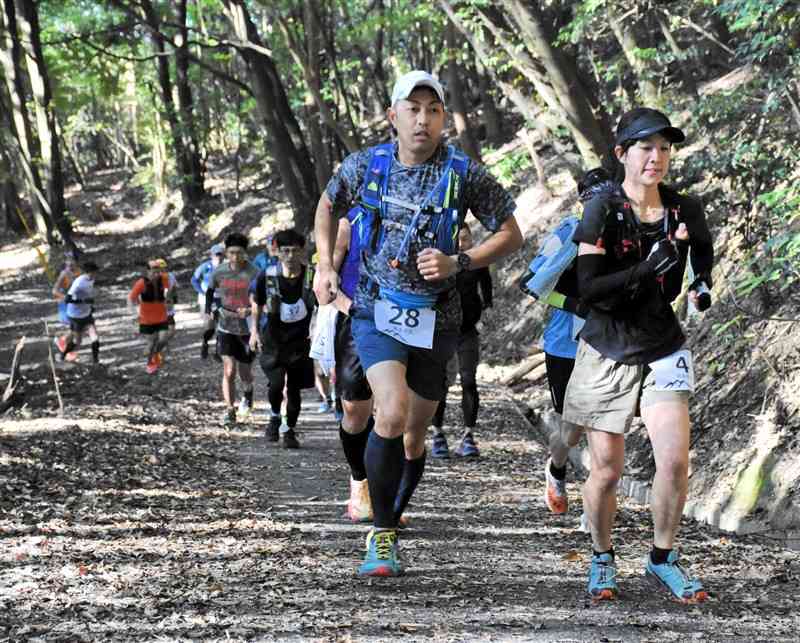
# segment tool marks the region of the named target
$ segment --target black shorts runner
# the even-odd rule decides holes
[[[250,364],[253,362],[255,355],[249,348],[249,335],[240,335],[224,332],[217,332],[217,353],[221,356],[227,356],[231,357],[236,361],[245,364]]]
[[[95,320],[91,314],[89,316],[82,318],[68,317],[69,321],[70,330],[78,333],[82,332],[89,327],[95,324]]]
[[[159,332],[168,330],[168,322],[164,322],[155,324],[139,324],[139,330],[140,334],[146,335],[150,335],[155,334]]]
[[[334,348],[335,357],[336,389],[337,397],[347,401],[362,401],[369,400],[372,396],[372,392],[360,362],[351,331],[351,319],[348,315],[338,312],[336,322],[336,330]]]
[[[567,386],[575,364],[575,359],[559,357],[545,353],[546,372],[553,405],[554,409],[558,414],[562,414]]]
[[[276,355],[267,352],[260,355],[260,365],[267,378],[269,387],[282,389],[285,385],[291,389],[302,389],[313,388],[315,384],[313,360],[306,355],[289,362],[278,359]]]

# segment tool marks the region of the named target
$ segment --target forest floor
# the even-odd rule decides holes
[[[686,562],[703,580],[713,596],[705,605],[688,607],[673,603],[646,583],[642,569],[652,529],[647,508],[621,500],[615,543],[620,570],[621,600],[594,606],[585,593],[590,542],[579,528],[581,510],[578,484],[570,484],[570,512],[564,516],[551,516],[542,502],[545,449],[505,388],[486,383],[477,437],[483,455],[477,461],[430,461],[410,509],[411,526],[400,537],[408,574],[398,579],[361,579],[356,574],[367,530],[343,519],[348,477],[333,416],[315,414],[316,394],[308,393],[299,426],[303,449],[287,452],[263,440],[265,381],[257,372],[257,414],[234,430],[221,429],[220,365],[199,360],[199,319],[188,295],[177,311],[179,330],[164,367],[155,377],[145,374],[142,348],[124,310],[124,297],[144,257],[157,251],[172,257],[182,284],[206,247],[177,238],[169,225],[155,220],[150,226],[87,226],[80,244],[103,252],[97,309],[102,364],[94,368],[85,349],[80,362],[57,367],[66,415],[57,415],[41,318],[54,319],[54,308],[36,263],[5,270],[0,276],[0,363],[6,369],[14,341],[23,333],[29,340],[23,355],[26,405],[0,420],[0,640],[96,640],[553,641],[797,641],[796,597],[800,588],[800,554],[764,537],[733,537],[687,520],[679,537]],[[453,386],[447,418],[452,447],[456,441],[458,388]]]

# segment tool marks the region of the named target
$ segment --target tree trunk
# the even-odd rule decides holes
[[[502,138],[502,122],[500,113],[496,105],[489,80],[489,75],[484,66],[480,62],[476,61],[476,68],[478,85],[483,113],[483,120],[486,130],[486,141],[492,145],[497,144]]]
[[[6,148],[6,143],[5,136],[0,133],[0,207],[5,224],[6,229],[19,234],[25,231],[17,213],[19,206],[18,194],[16,185],[13,179],[14,175],[14,170],[12,160],[12,155]],[[0,102],[0,108],[5,108],[1,100]]]
[[[296,228],[303,234],[310,229],[317,195],[316,179],[307,148],[302,140],[298,143],[294,141],[291,132],[292,127],[284,117],[288,111],[296,127],[296,120],[291,112],[286,95],[275,66],[256,29],[244,0],[223,0],[225,12],[237,36],[244,44],[237,49],[246,63],[257,104],[273,146],[273,154],[280,173],[284,189],[294,211]]]
[[[42,49],[38,16],[36,6],[32,0],[17,0],[17,20],[26,54],[27,69],[35,102],[37,129],[42,161],[41,166],[47,186],[48,201],[52,223],[58,230],[64,243],[73,250],[77,250],[72,239],[72,229],[65,212],[63,164],[60,139],[53,106],[49,77]]]
[[[697,84],[694,78],[692,70],[694,66],[691,55],[688,51],[682,49],[674,37],[671,30],[666,17],[660,10],[654,12],[655,18],[666,41],[676,60],[686,87],[695,98],[699,96]]]
[[[642,104],[656,108],[659,104],[659,96],[658,87],[654,80],[650,69],[637,51],[642,48],[636,38],[632,24],[624,26],[614,3],[607,3],[607,13],[610,27],[635,77],[638,88],[639,98]]]
[[[517,108],[524,117],[532,122],[537,122],[538,110],[537,105],[511,84],[504,81],[491,66],[487,68],[494,81]],[[456,14],[448,0],[439,0],[439,4],[453,23],[459,30],[472,47],[476,54],[478,59],[487,60],[491,57],[490,45],[484,39],[476,37],[462,19]]]
[[[25,177],[26,189],[32,210],[36,230],[50,241],[54,240],[52,234],[52,222],[49,211],[49,204],[45,195],[37,164],[39,154],[32,132],[21,71],[21,50],[17,28],[17,19],[14,0],[3,0],[2,22],[0,56],[9,102],[11,109],[7,111],[3,108],[9,119],[19,162]]]
[[[349,152],[356,152],[360,147],[360,142],[354,133],[344,128],[334,116],[326,102],[322,96],[318,55],[319,50],[316,46],[312,53],[309,48],[312,40],[317,44],[319,32],[313,18],[315,11],[314,0],[306,0],[304,7],[306,19],[306,43],[301,43],[284,18],[276,13],[275,17],[284,36],[287,46],[295,61],[303,72],[304,81],[325,125],[339,137]]]
[[[459,42],[455,26],[449,22],[446,28],[447,61],[446,70],[447,84],[449,92],[449,110],[452,114],[460,145],[467,155],[477,161],[481,161],[480,148],[468,119],[468,106],[464,94],[464,88],[462,80],[463,70],[458,61],[458,54]]]
[[[304,4],[304,22],[306,37],[306,58],[308,62],[309,74],[309,91],[306,98],[307,122],[317,184],[318,191],[323,192],[332,173],[332,169],[328,161],[319,120],[319,109],[316,96],[322,101],[321,90],[321,75],[319,63],[319,55],[321,47],[320,31],[314,13],[318,9],[317,0],[307,0]]]
[[[183,138],[182,144],[184,156],[182,163],[184,175],[181,180],[186,184],[186,191],[189,196],[188,205],[196,204],[205,197],[204,182],[204,165],[201,153],[194,111],[194,104],[189,75],[189,33],[187,27],[187,0],[178,0],[178,20],[179,28],[175,53],[176,82],[180,120],[180,131]]]
[[[538,3],[525,3],[521,0],[502,0],[502,2],[519,27],[523,41],[530,52],[534,53],[543,66],[555,93],[567,116],[567,124],[580,153],[588,167],[596,167],[611,144],[610,134],[595,117],[585,92],[578,81],[577,65],[560,50],[551,45],[556,38],[544,20]]]

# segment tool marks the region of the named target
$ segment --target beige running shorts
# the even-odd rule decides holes
[[[630,365],[617,362],[604,356],[584,341],[580,339],[577,351],[575,365],[566,390],[563,418],[567,421],[588,428],[621,435],[628,431],[639,409],[661,401],[682,401],[687,404],[690,394],[689,390],[657,390],[654,373],[645,365]]]

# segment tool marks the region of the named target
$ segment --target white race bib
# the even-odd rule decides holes
[[[294,323],[306,318],[308,314],[307,308],[302,297],[295,302],[296,303],[288,304],[281,301],[280,308],[280,320],[285,323]]]
[[[375,302],[375,312],[374,317],[376,329],[407,345],[421,348],[432,349],[436,312],[431,308],[420,308],[414,307],[404,308],[387,300],[380,299]]]
[[[681,349],[670,355],[650,363],[649,365],[655,377],[655,390],[664,391],[684,391],[693,392],[695,383],[692,354],[689,349]]]

